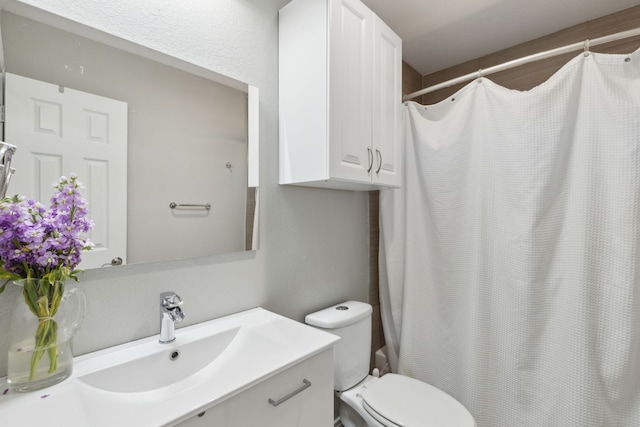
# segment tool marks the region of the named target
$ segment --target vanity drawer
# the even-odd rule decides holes
[[[223,403],[202,411],[199,415],[188,419],[176,425],[175,427],[222,427],[226,426],[226,421],[225,417],[226,411],[225,404]]]
[[[195,416],[179,424],[178,427],[333,427],[333,352],[330,348],[314,356],[295,365],[290,368],[219,404],[203,411],[199,416]]]
[[[333,385],[332,350],[329,349],[284,371],[270,378],[226,402],[227,427],[271,426],[278,427],[329,427],[333,425]]]

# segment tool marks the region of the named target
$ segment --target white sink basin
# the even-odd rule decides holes
[[[157,335],[74,358],[74,372],[70,378],[56,385],[37,392],[0,394],[0,425],[46,425],[50,427],[95,427],[119,425],[132,426],[170,426],[194,416],[205,408],[213,406],[302,361],[331,347],[340,338],[259,308],[182,328],[176,330],[176,340],[168,344],[159,344]],[[6,378],[0,380],[0,392],[6,389]]]
[[[185,343],[181,340],[170,344],[148,343],[124,350],[117,355],[123,362],[84,375],[78,376],[78,380],[94,387],[108,391],[128,393],[148,391],[174,385],[190,377],[216,361],[219,356],[228,348],[240,330],[239,326],[207,336],[196,338]]]

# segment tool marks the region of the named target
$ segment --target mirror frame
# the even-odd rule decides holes
[[[47,11],[15,0],[8,0],[0,5],[0,13],[5,11],[105,45],[192,74],[247,94],[247,149],[248,153],[247,160],[248,164],[247,189],[255,188],[256,204],[253,236],[245,236],[251,243],[251,248],[237,253],[257,250],[259,246],[259,214],[260,210],[259,197],[259,89],[249,84],[151,48],[139,44]],[[175,260],[189,259],[194,257],[176,257],[169,259],[132,263],[134,265]],[[5,70],[4,55],[0,53],[0,66],[3,78]],[[204,254],[195,258],[214,256],[233,252]],[[0,88],[0,96],[4,93],[4,80]]]

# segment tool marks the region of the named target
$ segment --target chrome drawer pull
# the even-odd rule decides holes
[[[203,208],[207,210],[211,210],[211,205],[210,203],[200,204],[186,204],[171,202],[169,205],[170,208],[173,209],[185,207],[186,208]]]
[[[268,402],[275,407],[276,407],[283,403],[297,394],[301,392],[307,388],[311,386],[311,382],[307,379],[303,379],[303,384],[301,387],[285,396],[278,400],[275,401],[269,397]]]

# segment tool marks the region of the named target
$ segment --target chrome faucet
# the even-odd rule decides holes
[[[180,322],[184,319],[185,315],[180,306],[181,306],[183,302],[179,295],[174,292],[162,292],[160,295],[160,328],[159,343],[169,343],[175,341],[175,324]]]

